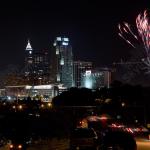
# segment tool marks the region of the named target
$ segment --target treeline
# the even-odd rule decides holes
[[[78,114],[78,116],[82,116],[86,114],[88,109],[84,109],[84,112],[81,108],[76,109],[71,106],[97,106],[90,112],[94,112],[96,114],[105,114],[103,113],[109,114],[114,117],[117,118],[124,118],[124,120],[129,121],[138,121],[144,123],[144,124],[150,122],[150,118],[148,114],[150,113],[150,87],[143,87],[139,85],[134,86],[128,84],[124,84],[118,81],[114,81],[109,89],[104,87],[104,88],[93,90],[88,89],[84,88],[72,88],[56,97],[52,100],[52,105],[57,108],[71,107],[70,108],[69,114],[70,113]],[[68,108],[67,111],[65,110],[67,114],[68,112]],[[70,111],[73,110],[74,112]]]
[[[105,103],[121,103],[123,102],[128,105],[141,105],[150,104],[150,87],[143,87],[139,85],[133,86],[134,85],[124,84],[118,81],[114,81],[109,89],[104,87],[104,88],[94,90],[83,88],[71,88],[67,91],[64,92],[58,96],[54,97],[52,102],[54,106],[78,106],[97,105]]]

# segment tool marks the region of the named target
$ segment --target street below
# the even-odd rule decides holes
[[[136,140],[137,146],[137,150],[150,150],[150,141],[148,140],[142,139],[138,139]]]

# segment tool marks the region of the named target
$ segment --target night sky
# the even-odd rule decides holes
[[[13,0],[13,2],[7,1],[0,3],[0,70],[9,64],[20,64],[24,62],[24,58],[23,56],[27,41],[28,37],[30,39],[32,46],[35,51],[38,50],[46,49],[50,51],[53,41],[56,36],[65,36],[69,37],[72,45],[73,49],[74,58],[80,60],[86,60],[93,61],[96,66],[105,66],[110,65],[114,62],[118,61],[128,55],[129,47],[125,42],[118,37],[117,32],[118,31],[117,26],[121,21],[126,21],[134,25],[136,16],[145,9],[150,8],[150,4],[148,4],[148,0],[120,0],[120,2],[114,1],[112,0],[103,2],[100,0],[94,0],[90,1],[86,0],[54,0],[56,1],[49,0],[45,1],[45,0],[40,1],[38,0],[23,0],[17,1]]]

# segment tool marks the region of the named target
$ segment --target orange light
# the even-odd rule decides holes
[[[44,108],[44,104],[41,104],[41,107]]]
[[[50,103],[48,103],[48,107],[51,107],[53,105]]]
[[[23,108],[22,105],[20,105],[18,106],[20,110]]]
[[[13,148],[13,145],[11,143],[10,148]]]
[[[21,149],[22,147],[22,145],[18,145],[18,148]]]
[[[109,119],[105,116],[103,116],[99,118],[101,119],[99,120],[105,120]]]
[[[11,108],[15,109],[17,107],[15,105]]]

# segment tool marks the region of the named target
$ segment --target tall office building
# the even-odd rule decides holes
[[[73,66],[73,76],[74,86],[77,87],[81,87],[81,83],[82,75],[83,74],[88,70],[92,70],[92,62],[78,61],[74,61]]]
[[[33,50],[31,46],[29,39],[25,50],[25,65],[32,64],[33,62]]]
[[[28,77],[33,73],[34,59],[33,50],[30,42],[29,39],[26,47],[25,50],[25,65],[23,71],[24,69],[23,73],[24,72],[26,77]]]
[[[51,55],[51,73],[53,76],[53,80],[57,83],[63,84],[65,86],[69,88],[73,86],[73,59],[72,46],[70,44],[69,38],[67,38],[57,37],[54,42],[53,47],[54,45],[54,48]]]
[[[49,64],[50,66],[49,61],[48,57],[49,59],[48,52],[45,50],[41,50],[43,51],[39,51],[35,53],[34,54],[34,73],[36,76],[38,80],[38,83],[41,84],[47,84],[49,83],[50,69]]]
[[[29,39],[25,50],[25,65],[24,70],[25,76],[29,84],[36,84],[34,85],[41,84],[45,84],[49,83],[50,67],[49,68],[48,52],[46,51],[33,51],[32,47],[31,46]]]

